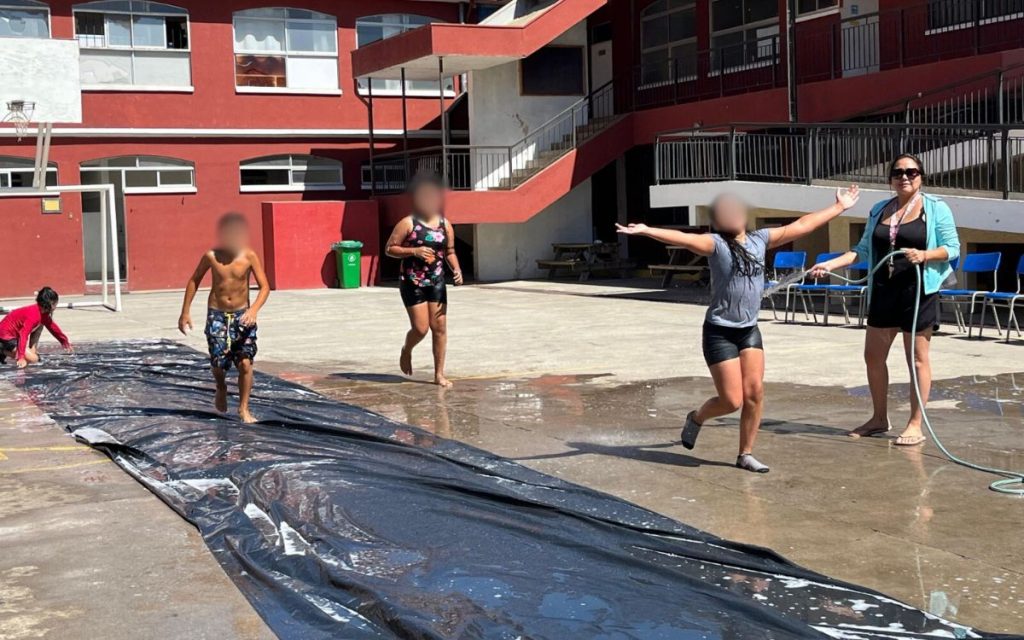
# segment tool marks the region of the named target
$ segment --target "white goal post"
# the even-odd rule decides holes
[[[67,194],[98,194],[100,202],[99,210],[102,291],[100,299],[60,304],[61,308],[101,307],[117,312],[122,311],[121,264],[120,255],[116,191],[114,185],[46,185],[54,123],[79,124],[83,121],[82,111],[79,43],[74,39],[28,38],[0,38],[0,67],[3,71],[3,81],[0,85],[0,118],[0,136],[14,135],[19,142],[24,138],[35,139],[34,169],[31,186],[0,189],[0,198],[52,198]],[[84,209],[80,217],[85,231],[86,219]],[[10,310],[0,305],[0,313]],[[83,272],[83,283],[88,274]],[[39,274],[45,279],[45,271]]]
[[[118,230],[115,188],[111,183],[104,185],[56,185],[44,187],[40,189],[18,189],[0,190],[0,198],[40,198],[58,196],[67,193],[97,193],[100,197],[101,249],[101,280],[102,292],[100,300],[90,300],[58,305],[63,308],[103,307],[116,312],[122,311],[122,300],[120,250],[118,239]],[[0,304],[0,313],[11,311]],[[107,268],[112,268],[112,279]],[[110,288],[114,289],[112,298]]]

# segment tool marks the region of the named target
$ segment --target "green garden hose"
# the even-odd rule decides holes
[[[921,392],[916,367],[911,365],[911,376],[915,394],[920,407],[923,421],[932,439],[941,452],[952,462],[975,470],[999,476],[1003,478],[990,484],[989,488],[994,491],[1005,494],[1024,496],[1024,473],[988,467],[965,460],[955,455],[942,443],[930,421]],[[917,276],[917,293],[914,310],[911,336],[910,363],[916,362],[915,354],[917,326],[923,283],[921,265],[914,265]],[[900,250],[889,254],[876,264],[864,278],[852,279],[830,272],[833,277],[851,284],[866,284],[874,274],[888,259],[904,252]]]

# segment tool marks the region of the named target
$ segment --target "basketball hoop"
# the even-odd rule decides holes
[[[2,122],[12,123],[15,128],[17,139],[19,142],[27,135],[35,109],[35,103],[22,100],[7,101],[7,114],[3,117]]]

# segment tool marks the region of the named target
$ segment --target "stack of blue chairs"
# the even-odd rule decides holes
[[[830,303],[833,298],[838,299],[841,303],[846,323],[851,324],[848,304],[848,300],[853,299],[858,300],[858,324],[863,326],[866,293],[867,287],[861,284],[831,284],[826,278],[823,282],[815,279],[813,283],[794,286],[791,300],[793,318],[796,312],[796,298],[800,298],[802,302],[806,319],[808,310],[808,301],[815,324],[818,320],[814,306],[814,296],[820,296],[823,300],[823,325],[829,325]],[[866,261],[849,266],[847,270],[849,278],[853,278],[868,270]],[[842,256],[843,252],[823,253],[816,256],[815,264],[819,264],[833,259]]]
[[[776,253],[774,257],[771,278],[766,284],[766,289],[776,285],[785,277],[794,273],[806,270],[807,253],[800,251],[781,251]],[[792,289],[796,286],[803,284],[803,280],[784,287],[781,292],[784,297],[784,319],[788,322],[788,312]],[[775,297],[779,292],[767,296],[772,309],[774,319],[778,320]]]
[[[991,305],[996,324],[997,332],[1001,332],[997,309],[1001,306],[1006,307],[1008,314],[1006,328],[1006,342],[1010,342],[1011,328],[1016,330],[1018,337],[1022,334],[1015,313],[1015,306],[1018,301],[1024,299],[1024,293],[1021,288],[1024,284],[1024,254],[1019,259],[1016,269],[1017,288],[1015,293],[993,291],[984,294],[982,310],[978,336],[981,337],[985,324],[986,309]]]
[[[952,305],[958,328],[962,332],[966,330],[970,338],[973,331],[976,301],[985,299],[986,294],[997,292],[997,276],[1001,258],[1001,252],[969,254],[959,262],[961,274],[972,274],[993,273],[993,288],[989,291],[970,289],[940,289],[940,311],[944,303]],[[963,312],[963,306],[969,303],[969,322],[965,318]]]

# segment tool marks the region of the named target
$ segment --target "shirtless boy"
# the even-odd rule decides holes
[[[240,419],[247,424],[256,422],[249,409],[249,399],[253,383],[253,362],[257,352],[257,314],[269,297],[270,287],[259,258],[249,246],[249,232],[247,220],[241,213],[227,213],[218,222],[218,246],[203,255],[186,288],[182,310],[178,323],[179,330],[185,335],[193,326],[190,314],[191,304],[207,271],[212,271],[212,286],[208,301],[207,321],[205,330],[216,386],[215,407],[221,413],[227,412],[227,395],[226,374],[233,364],[238,369],[239,405],[238,411]],[[254,276],[259,287],[259,292],[254,303],[250,304],[249,293],[250,276]]]

